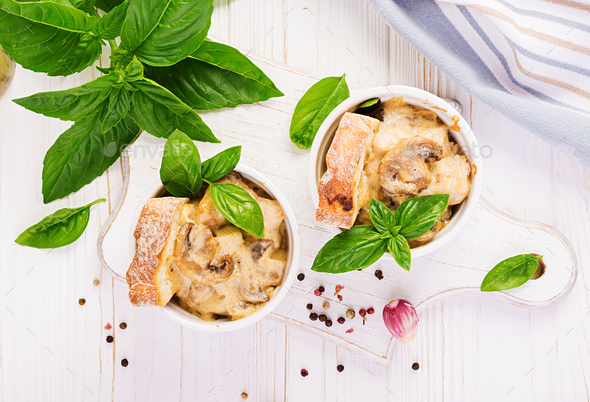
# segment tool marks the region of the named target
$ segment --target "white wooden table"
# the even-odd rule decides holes
[[[283,0],[230,0],[217,2],[210,33],[242,49],[322,76],[347,74],[347,82],[361,85],[402,84],[420,87],[439,95],[459,98],[482,146],[488,144],[493,153],[486,161],[484,195],[492,204],[520,218],[548,223],[566,235],[578,254],[581,271],[573,291],[560,304],[543,310],[529,311],[492,300],[468,297],[438,303],[421,314],[418,336],[413,347],[399,347],[391,364],[383,366],[300,330],[267,320],[238,332],[214,335],[183,329],[152,309],[135,309],[128,303],[126,286],[101,269],[96,252],[96,237],[112,206],[105,203],[94,209],[87,231],[75,245],[49,252],[19,247],[13,241],[23,229],[59,208],[77,206],[121,189],[121,171],[119,163],[88,187],[65,199],[44,206],[41,194],[42,156],[69,123],[36,115],[12,103],[10,99],[42,91],[63,89],[81,84],[97,74],[89,70],[68,78],[49,78],[20,69],[0,106],[0,400],[13,401],[80,401],[111,400],[165,401],[238,400],[243,391],[254,401],[369,400],[373,401],[456,400],[588,400],[589,394],[586,378],[590,371],[590,282],[585,269],[590,260],[590,171],[470,96],[427,61],[382,21],[367,0]],[[301,367],[310,371],[307,379],[300,376]],[[116,342],[109,344],[104,338],[113,333]],[[130,365],[124,369],[119,362],[126,357]],[[418,372],[410,368],[414,362],[421,364]],[[346,366],[343,373],[335,371],[338,364]],[[127,330],[119,329],[120,322],[127,322]],[[104,328],[109,322],[114,328],[108,332]]]

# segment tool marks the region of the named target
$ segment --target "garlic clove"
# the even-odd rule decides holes
[[[412,344],[417,332],[417,328],[418,320],[416,311],[413,305],[408,301],[404,299],[396,299],[385,305],[383,312],[383,317],[386,327],[396,340],[408,345]]]

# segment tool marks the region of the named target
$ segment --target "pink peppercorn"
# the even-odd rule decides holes
[[[360,309],[359,312],[359,313],[363,318],[366,314],[368,312],[364,309]]]
[[[368,314],[374,314],[375,311],[373,307],[370,307],[367,311]]]
[[[322,294],[322,292],[318,289],[317,288],[314,292],[315,295],[317,296],[321,296]]]

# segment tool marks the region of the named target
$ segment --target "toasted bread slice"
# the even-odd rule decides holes
[[[316,221],[329,225],[347,229],[352,227],[356,219],[359,209],[370,200],[370,192],[368,188],[368,181],[363,172],[365,157],[371,145],[375,130],[380,122],[372,117],[351,113],[345,113],[341,119],[334,138],[326,156],[327,170],[321,179],[318,185],[319,204],[316,210]]]
[[[129,286],[129,299],[134,306],[164,306],[179,289],[178,276],[173,271],[178,270],[169,266],[174,249],[176,238],[180,227],[178,220],[182,206],[189,202],[189,198],[163,197],[149,200],[142,210],[134,234],[137,244],[136,252],[127,272],[126,279]]]

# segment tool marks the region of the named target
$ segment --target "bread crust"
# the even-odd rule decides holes
[[[127,272],[126,279],[129,286],[129,299],[134,306],[164,306],[170,299],[174,293],[172,287],[172,279],[168,270],[168,257],[162,254],[175,239],[170,233],[173,222],[181,206],[189,202],[189,198],[163,197],[150,199],[142,209],[134,234],[137,245],[136,252]]]
[[[357,203],[358,184],[361,179],[367,143],[372,141],[375,129],[380,121],[371,117],[347,112],[341,119],[334,138],[326,156],[327,170],[322,177],[318,185],[319,204],[316,210],[316,221],[329,225],[348,229],[352,227],[361,206]]]

